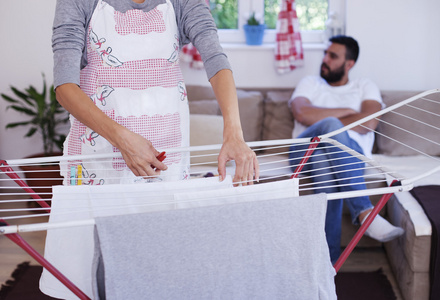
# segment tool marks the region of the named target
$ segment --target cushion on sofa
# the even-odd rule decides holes
[[[215,95],[211,86],[186,85],[186,89],[187,95],[189,100],[192,101],[204,100],[209,99],[216,99]]]
[[[218,102],[215,100],[209,99],[211,100],[203,100],[189,101],[189,106],[190,114],[200,114],[215,115],[219,115],[221,114]]]
[[[198,146],[211,145],[222,144],[223,140],[223,120],[222,116],[215,115],[197,114],[190,114],[190,146]],[[191,164],[200,163],[208,163],[217,164],[217,157],[220,150],[213,150],[211,151],[195,151],[191,152]],[[208,154],[213,154],[208,156],[194,157],[201,154],[205,155]]]
[[[251,91],[237,90],[240,118],[243,131],[243,135],[246,142],[259,141],[262,139],[263,121],[263,95],[259,92],[255,91]]]
[[[287,103],[293,93],[276,91],[274,92],[268,92],[264,104],[264,115],[262,139],[267,140],[288,139],[292,138],[292,132],[294,125],[294,121],[293,116]],[[274,152],[287,151],[287,148],[283,149],[279,149],[267,150],[265,151],[269,153]]]
[[[438,141],[438,130],[435,128],[438,121],[438,116],[424,112],[408,106],[404,106],[385,114],[381,119],[386,122],[380,122],[377,130],[385,136],[377,135],[377,144],[379,153],[388,155],[401,156],[415,155],[419,152],[403,145],[409,145],[424,153],[431,155],[440,155],[440,146],[427,140]],[[383,91],[382,96],[385,103],[388,107],[407,99],[419,93],[417,92],[395,92]],[[438,104],[427,101],[423,101],[423,109],[427,111],[434,111],[438,110]],[[440,94],[427,95],[425,98],[439,100]],[[410,132],[421,135],[429,140],[420,138]],[[417,102],[415,106],[419,107],[421,103]],[[390,140],[387,136],[391,137],[397,141]],[[401,116],[401,114],[409,117],[409,118]],[[414,120],[422,121],[423,123],[415,121]],[[394,125],[395,126],[388,125],[387,123]],[[433,124],[433,127],[428,126]]]
[[[263,115],[263,96],[261,92],[253,91],[247,91],[238,89],[237,92],[238,103],[240,116],[244,139],[248,142],[255,141],[260,141],[262,137]],[[187,90],[189,103],[190,113],[193,114],[199,114],[220,115],[221,113],[219,105],[215,99],[215,95],[211,87],[197,86],[187,86]]]

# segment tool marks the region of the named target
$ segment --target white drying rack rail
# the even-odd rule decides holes
[[[347,162],[339,157],[334,159],[337,164],[353,165],[353,170],[362,171],[361,181],[367,188],[359,190],[326,193],[329,200],[364,196],[383,195],[373,211],[358,231],[335,265],[337,272],[375,217],[394,193],[409,191],[413,188],[414,183],[424,178],[440,172],[440,145],[438,138],[440,131],[440,90],[436,89],[418,94],[331,133],[311,139],[307,138],[250,142],[249,146],[256,151],[260,165],[260,180],[257,184],[299,177],[299,194],[308,193],[325,188],[340,190],[348,184],[339,180],[332,180],[321,182],[321,186],[316,186],[312,179],[316,176],[305,171],[304,167],[311,169],[314,162],[308,158],[318,156],[319,150],[325,150],[327,154],[344,154],[346,158],[358,158]],[[47,178],[29,177],[26,175],[39,175],[40,171],[24,171],[23,167],[41,164],[48,166],[55,166],[74,162],[99,161],[113,169],[115,160],[120,161],[121,157],[120,153],[100,155],[34,158],[0,161],[0,219],[1,223],[0,235],[4,235],[12,240],[32,256],[77,295],[81,299],[88,298],[19,236],[20,232],[36,231],[75,226],[94,225],[93,219],[54,223],[44,222],[31,222],[37,217],[47,217],[49,213],[53,182],[41,188],[33,184],[43,179],[57,180],[58,169],[54,169]],[[373,118],[378,119],[383,129],[387,127],[392,128],[391,132],[399,131],[398,137],[385,134],[386,130],[376,131],[377,138],[388,140],[403,146],[411,152],[424,157],[431,162],[431,167],[409,177],[398,174],[393,170],[341,144],[332,138],[339,134],[362,124]],[[222,145],[207,145],[187,148],[163,149],[167,156],[182,153],[189,153],[191,157],[190,178],[217,176],[216,158]],[[77,178],[67,179],[67,184],[97,184],[100,180],[92,176],[96,170],[91,169],[81,170]],[[396,119],[416,121],[418,128],[405,128],[399,124],[389,122]],[[420,149],[420,140],[431,145],[429,153]],[[23,203],[39,202],[42,208],[23,207]],[[402,135],[414,137],[411,144],[402,142]],[[342,172],[334,169],[327,169],[324,175],[332,175]],[[235,167],[231,163],[227,168],[228,174],[233,174]],[[302,146],[305,150],[289,149],[290,145]],[[144,195],[146,201],[148,204],[148,197]],[[359,178],[343,178],[358,180]]]

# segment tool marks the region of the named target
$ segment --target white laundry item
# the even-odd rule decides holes
[[[183,209],[152,212],[127,216],[96,218],[96,242],[95,273],[99,269],[94,297],[97,299],[105,293],[105,299],[336,299],[334,280],[335,271],[331,263],[324,228],[327,199],[325,194],[294,197],[295,187],[291,181],[232,188],[215,191],[182,193],[176,195],[178,206]],[[197,202],[183,202],[194,198],[195,193]],[[214,194],[219,196],[211,201],[207,199]]]
[[[121,214],[130,214],[172,209],[176,209],[174,194],[186,190],[196,191],[228,188],[232,188],[232,178],[228,175],[223,182],[219,182],[218,177],[204,178],[172,182],[156,182],[145,184],[126,184],[95,186],[54,186],[51,212],[49,223],[84,220],[90,219],[100,216],[109,216]],[[45,258],[70,280],[89,296],[92,296],[92,275],[91,270],[94,248],[93,225],[53,229],[48,229],[45,248]],[[44,268],[40,283],[40,289],[54,297],[65,299],[79,299],[51,274]]]

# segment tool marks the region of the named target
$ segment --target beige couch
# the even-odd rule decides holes
[[[405,229],[405,234],[401,237],[384,245],[392,268],[403,296],[405,300],[414,299],[421,300],[429,298],[429,260],[431,248],[431,226],[419,203],[406,191],[393,196],[381,213],[393,223]],[[289,139],[294,125],[294,121],[287,104],[293,90],[237,90],[244,137],[247,142],[264,140],[283,139]],[[222,123],[219,108],[212,91],[210,87],[188,86],[187,89],[191,115],[191,145],[200,145],[221,143],[221,129]],[[404,175],[426,166],[423,157],[413,155],[398,144],[389,141],[379,136],[377,140],[374,158],[392,169],[396,168]],[[405,92],[383,91],[382,94],[385,104],[389,106],[418,93],[415,92]],[[348,244],[357,229],[351,223],[348,211],[344,211],[342,242],[343,246]],[[367,237],[363,237],[357,247],[367,247],[382,246],[382,244]],[[430,182],[423,181],[418,184],[434,184],[440,182],[440,174],[431,177]],[[431,149],[428,145],[426,151],[432,155],[440,155],[439,147]],[[374,205],[380,197],[370,197]],[[434,139],[438,139],[436,133],[430,133]],[[387,116],[383,119],[393,118]],[[400,137],[404,139],[410,137]]]

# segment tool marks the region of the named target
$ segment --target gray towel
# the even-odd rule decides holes
[[[101,299],[112,299],[272,299],[336,299],[334,280],[335,271],[331,265],[324,229],[326,205],[326,194],[248,202],[111,217],[96,218],[96,251],[94,267],[97,275],[94,285],[96,300],[101,289]]]

